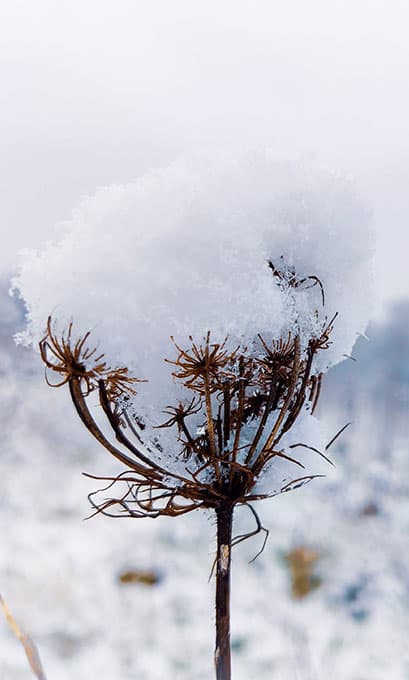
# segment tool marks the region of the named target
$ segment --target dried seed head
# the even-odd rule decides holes
[[[216,391],[222,383],[227,381],[232,377],[232,373],[228,369],[233,364],[237,354],[238,348],[233,351],[226,349],[227,338],[221,343],[210,343],[210,330],[207,334],[202,344],[196,344],[190,335],[189,339],[191,343],[190,349],[184,350],[171,338],[178,352],[177,360],[164,359],[168,363],[174,365],[177,369],[171,374],[176,378],[182,381],[186,387],[202,395],[208,390],[212,392]]]
[[[74,342],[72,335],[73,324],[70,322],[67,333],[62,333],[60,339],[53,330],[51,315],[47,321],[47,328],[45,336],[41,339],[39,346],[42,359],[47,368],[60,375],[62,379],[56,383],[51,383],[46,375],[47,384],[55,388],[63,385],[75,378],[85,385],[85,390],[87,394],[97,388],[99,380],[104,380],[108,394],[113,398],[126,393],[135,394],[134,384],[141,381],[130,376],[127,368],[113,368],[107,365],[103,353],[99,354],[97,347],[88,347],[87,342],[91,332],[88,332]]]
[[[272,340],[271,346],[268,346],[260,334],[258,337],[265,353],[259,357],[257,361],[257,366],[259,370],[258,375],[258,379],[262,384],[275,379],[280,379],[284,382],[288,381],[291,374],[291,369],[295,354],[295,339],[289,334],[287,339]]]
[[[74,341],[72,322],[66,332],[58,336],[49,317],[47,331],[40,343],[41,356],[47,368],[61,377],[56,386],[69,383],[71,396],[82,421],[95,438],[113,455],[128,467],[128,471],[108,480],[124,490],[119,497],[96,502],[97,496],[90,494],[90,500],[95,510],[111,516],[154,517],[162,515],[175,516],[202,507],[217,508],[220,503],[244,504],[296,488],[315,477],[310,475],[290,481],[280,489],[265,493],[258,492],[257,480],[273,458],[281,458],[294,465],[305,466],[280,445],[281,438],[294,424],[306,401],[310,410],[315,408],[320,392],[321,376],[314,373],[314,358],[317,353],[328,348],[335,318],[322,320],[320,333],[303,348],[299,332],[267,341],[259,334],[259,348],[240,346],[231,351],[228,336],[221,342],[212,342],[210,330],[200,343],[189,337],[189,346],[185,349],[172,338],[177,354],[176,360],[164,359],[175,368],[172,374],[189,392],[189,397],[167,407],[164,412],[168,417],[157,429],[175,428],[174,446],[167,452],[159,440],[136,411],[132,396],[137,379],[130,377],[127,367],[111,368],[97,348],[88,346],[89,333]],[[100,403],[114,437],[110,439],[100,429],[86,403],[87,396],[94,390],[98,392]],[[290,277],[290,285],[302,285],[312,279],[298,280]],[[325,455],[313,447],[305,447],[326,459]]]

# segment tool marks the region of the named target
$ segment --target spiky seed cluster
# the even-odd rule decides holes
[[[284,458],[300,468],[305,468],[301,462],[285,453],[280,444],[281,437],[290,429],[307,401],[314,410],[320,393],[321,376],[313,373],[313,360],[316,354],[329,346],[334,319],[324,320],[320,337],[312,338],[306,348],[302,349],[299,335],[289,336],[269,342],[258,335],[258,347],[250,352],[245,348],[228,349],[228,337],[221,343],[212,342],[210,330],[200,344],[190,337],[190,346],[183,348],[173,340],[177,353],[176,359],[166,360],[174,366],[173,376],[183,384],[190,398],[164,409],[168,418],[158,428],[174,428],[180,450],[171,453],[185,462],[183,466],[165,464],[145,439],[143,423],[127,406],[129,394],[135,392],[134,385],[138,380],[129,376],[127,368],[111,369],[97,351],[88,347],[89,332],[74,342],[72,323],[59,339],[49,317],[46,334],[40,343],[41,356],[47,368],[59,374],[62,378],[55,386],[69,384],[71,396],[80,417],[87,428],[104,447],[128,468],[117,477],[103,478],[109,483],[104,492],[114,484],[122,485],[123,493],[118,497],[100,501],[91,493],[89,497],[94,510],[111,516],[154,517],[161,515],[176,516],[201,507],[214,508],[225,502],[247,505],[253,501],[287,491],[311,480],[315,476],[303,475],[268,494],[259,494],[255,489],[256,481],[274,457]],[[112,438],[103,434],[87,405],[87,398],[91,392],[97,392],[102,410],[111,428]]]
[[[209,391],[213,393],[232,377],[232,373],[227,369],[233,365],[238,349],[232,352],[226,350],[227,336],[222,344],[210,342],[211,334],[209,330],[203,344],[196,344],[191,335],[189,338],[191,345],[187,351],[183,349],[171,338],[178,352],[178,358],[174,361],[165,358],[166,362],[174,365],[178,368],[172,374],[175,378],[180,379],[185,387],[203,396]]]
[[[282,339],[277,340],[273,340],[270,347],[266,343],[261,335],[257,334],[265,354],[258,360],[258,379],[262,385],[269,381],[274,376],[280,377],[284,382],[287,381],[291,372],[291,367],[294,360],[294,354],[295,348],[293,340],[290,333],[286,340]]]
[[[51,384],[46,373],[46,379],[48,386],[58,387],[70,382],[74,378],[78,379],[85,387],[85,392],[88,394],[97,388],[99,380],[103,380],[106,384],[107,391],[111,398],[116,398],[126,393],[136,394],[132,384],[142,381],[129,375],[128,369],[124,367],[114,369],[106,364],[103,353],[99,354],[97,347],[90,348],[86,344],[90,335],[90,331],[73,343],[72,334],[73,322],[69,324],[67,332],[63,332],[59,338],[52,328],[52,319],[49,315],[47,322],[47,330],[39,345],[42,360],[47,368],[62,376],[62,381]]]

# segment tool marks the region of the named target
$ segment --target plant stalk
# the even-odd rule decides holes
[[[216,510],[217,526],[216,584],[216,635],[215,658],[216,680],[231,680],[231,658],[230,635],[230,585],[232,526],[234,505],[230,503],[221,503]]]

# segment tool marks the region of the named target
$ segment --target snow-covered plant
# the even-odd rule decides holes
[[[229,602],[231,550],[235,544],[264,529],[253,503],[298,487],[315,477],[298,454],[305,449],[328,460],[314,412],[320,393],[322,373],[352,347],[356,332],[363,331],[368,315],[368,218],[347,182],[327,172],[274,163],[267,153],[237,158],[223,156],[178,162],[166,170],[156,171],[130,185],[102,190],[86,201],[67,226],[62,242],[48,245],[42,253],[26,253],[16,283],[28,307],[29,326],[19,340],[39,344],[50,385],[68,384],[77,413],[91,434],[127,468],[105,479],[109,486],[88,496],[96,514],[136,517],[177,516],[203,507],[215,512],[217,520],[216,589],[216,679],[231,678]],[[249,507],[257,523],[253,533],[232,538],[233,512],[238,505]]]

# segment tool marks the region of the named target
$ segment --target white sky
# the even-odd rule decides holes
[[[18,248],[39,245],[53,234],[54,223],[66,219],[84,194],[93,193],[99,185],[128,182],[151,166],[164,165],[183,152],[209,145],[239,148],[266,146],[276,148],[278,158],[310,157],[352,176],[373,213],[378,238],[375,277],[378,312],[389,297],[409,295],[407,216],[409,212],[409,39],[409,4],[407,0],[205,0],[2,0],[0,8],[0,201],[1,231],[0,273],[15,267]]]

